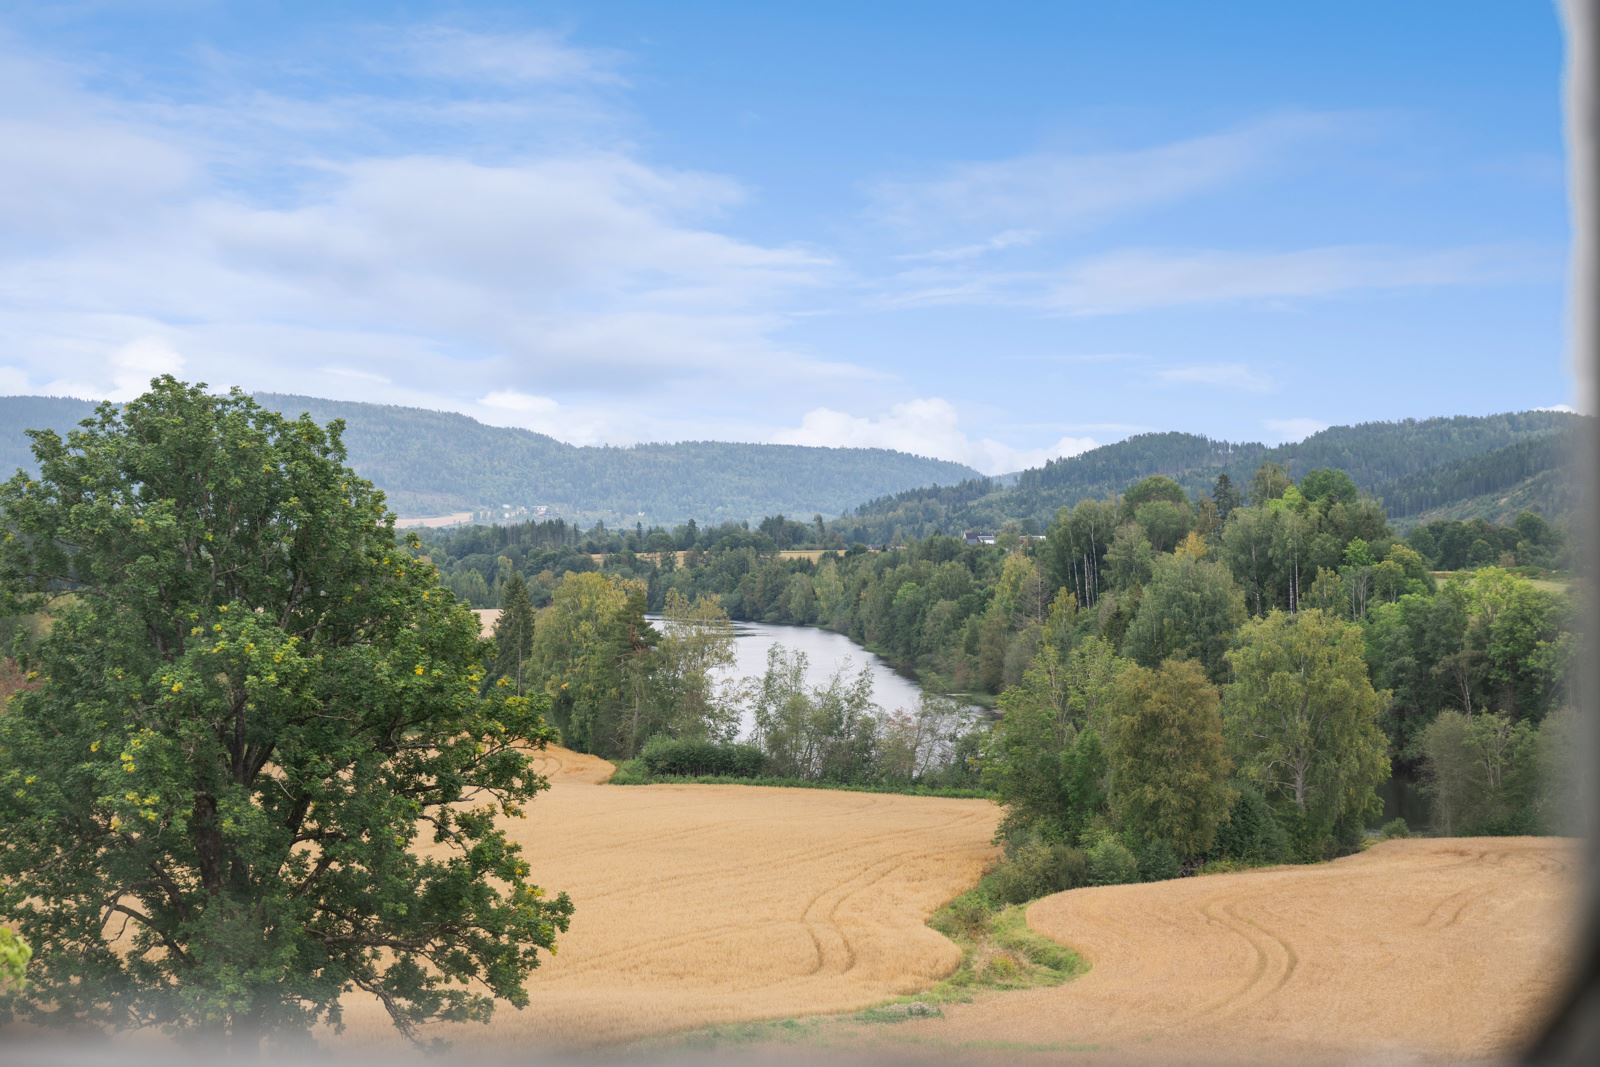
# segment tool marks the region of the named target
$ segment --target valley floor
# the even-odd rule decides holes
[[[924,1060],[948,1055],[975,1062],[1052,1061],[1128,1064],[1419,1062],[1489,1058],[1515,1050],[1562,979],[1572,940],[1566,920],[1575,899],[1577,850],[1560,839],[1416,839],[1387,842],[1335,863],[1072,891],[1035,902],[1026,914],[1031,927],[1077,950],[1091,964],[1088,973],[1062,986],[980,994],[969,1003],[944,1006],[942,1017],[873,1024],[846,1013],[930,986],[958,964],[958,949],[923,923],[938,906],[972,884],[996,852],[990,842],[1000,811],[990,802],[814,790],[699,785],[603,787],[609,763],[554,748],[541,759],[552,785],[513,826],[543,886],[570,891],[578,908],[570,931],[530,984],[530,1009],[501,1008],[490,1027],[448,1027],[437,1034],[491,1061],[535,1051],[623,1046],[644,1039],[657,1051],[703,1047],[707,1028],[763,1020],[792,1021],[710,1032],[710,1043],[737,1057],[813,1060],[822,1048],[848,1058]],[[341,1048],[374,1050],[398,1042],[377,1005],[351,997]]]

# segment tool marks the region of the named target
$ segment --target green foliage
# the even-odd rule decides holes
[[[531,648],[531,665],[551,702],[552,716],[565,742],[575,749],[608,757],[630,758],[657,729],[661,712],[648,686],[653,647],[658,636],[644,619],[645,591],[644,583],[587,572],[567,575],[557,586],[551,605],[537,615]]]
[[[1297,851],[1305,859],[1320,858],[1332,848],[1334,827],[1345,817],[1366,815],[1377,808],[1375,789],[1390,773],[1387,744],[1377,720],[1386,698],[1371,687],[1364,660],[1361,628],[1312,609],[1291,616],[1278,611],[1244,626],[1230,658],[1234,678],[1226,693],[1225,724],[1234,758],[1243,776],[1260,786],[1269,798],[1290,805]]]
[[[1036,933],[1027,925],[1024,907],[1006,904],[984,892],[981,886],[953,900],[929,920],[929,925],[955,942],[962,949],[962,959],[956,970],[929,990],[916,995],[917,1014],[926,1014],[926,1005],[969,1001],[975,991],[986,988],[1013,989],[1058,985],[1084,972],[1088,967],[1076,953],[1048,937]],[[894,1004],[863,1013],[869,1021],[888,1021],[913,1017],[908,1011],[893,1012]]]
[[[340,996],[354,988],[376,995],[407,1036],[431,1020],[485,1021],[497,1000],[526,1005],[525,979],[567,924],[572,904],[527,882],[529,865],[494,823],[545,788],[527,753],[549,739],[539,703],[497,686],[482,694],[487,652],[474,616],[440,587],[435,568],[396,541],[380,495],[346,468],[338,428],[282,419],[236,392],[220,397],[165,377],[121,409],[106,404],[65,442],[52,432],[34,435],[39,477],[18,476],[0,488],[0,587],[12,610],[34,608],[57,593],[55,623],[26,659],[32,682],[0,713],[0,913],[36,950],[29,983],[12,1006],[35,1021],[206,1030],[247,1045],[258,1034],[299,1035],[319,1021],[340,1022]]]
[[[1568,538],[1563,526],[1550,523],[1535,513],[1523,511],[1510,524],[1498,525],[1479,518],[1466,521],[1439,520],[1415,527],[1407,536],[1407,542],[1432,570],[1457,571],[1472,567],[1471,557],[1480,541],[1486,543],[1494,562],[1505,561],[1518,567],[1551,568],[1566,565],[1569,553]]]
[[[1197,541],[1188,548],[1156,559],[1150,579],[1123,640],[1123,653],[1145,667],[1153,667],[1170,658],[1198,660],[1211,680],[1220,682],[1226,676],[1226,654],[1235,632],[1246,616],[1244,597],[1225,564],[1203,558]]]
[[[1402,839],[1411,837],[1410,828],[1404,818],[1397,817],[1383,824],[1379,831],[1380,837],[1384,840]]]
[[[1535,832],[1539,751],[1536,731],[1528,722],[1516,722],[1501,714],[1481,713],[1471,716],[1449,709],[1439,714],[1422,732],[1420,741],[1426,785],[1437,830],[1449,835],[1518,834]]]
[[[766,760],[761,750],[751,745],[721,743],[700,739],[675,739],[656,737],[645,745],[640,757],[648,774],[653,778],[670,777],[700,777],[759,778],[764,773]]]
[[[1081,829],[1086,818],[1104,806],[1108,767],[1096,723],[1105,720],[1115,677],[1122,666],[1104,641],[1087,637],[1064,656],[1054,641],[1044,641],[1022,683],[1001,695],[1002,716],[991,731],[985,755],[985,775],[1015,824],[1046,826],[1050,832],[1068,837]]]
[[[1095,835],[1086,850],[1088,873],[1088,883],[1092,885],[1105,885],[1122,884],[1137,881],[1139,874],[1138,861],[1132,851],[1113,833],[1102,832]]]
[[[1580,777],[1584,768],[1584,758],[1589,749],[1579,732],[1578,713],[1570,706],[1549,714],[1539,726],[1535,752],[1537,785],[1534,801],[1535,822],[1547,833],[1577,836],[1584,832]]]
[[[0,997],[4,996],[8,989],[12,991],[19,991],[24,987],[26,979],[26,969],[32,954],[30,946],[7,927],[0,926]]]
[[[1156,472],[1167,475],[1192,496],[1215,490],[1215,479],[1228,473],[1230,488],[1246,486],[1262,462],[1273,462],[1295,477],[1325,467],[1344,471],[1363,492],[1390,505],[1395,515],[1410,515],[1455,503],[1492,509],[1498,499],[1516,498],[1519,502],[1504,518],[1529,508],[1552,518],[1568,509],[1572,477],[1565,461],[1567,436],[1581,424],[1581,416],[1550,412],[1525,412],[1505,415],[1408,420],[1330,428],[1299,442],[1269,449],[1259,444],[1234,444],[1181,433],[1142,434],[1022,473],[1012,481],[976,480],[935,488],[910,490],[863,504],[835,524],[845,541],[884,542],[966,529],[997,529],[1008,521],[1031,522],[1042,531],[1064,507],[1113,494]],[[1418,496],[1435,485],[1445,487],[1436,495]],[[1543,456],[1561,466],[1541,470]],[[1226,519],[1228,510],[1217,500],[1218,513]],[[1506,481],[1522,470],[1522,481]],[[1525,443],[1527,456],[1513,451]],[[1081,602],[1093,603],[1078,589]]]
[[[738,728],[737,695],[717,680],[717,672],[734,665],[734,632],[716,594],[706,594],[691,600],[674,588],[666,596],[660,640],[655,643],[649,675],[656,705],[665,710],[657,726],[664,736],[725,742],[731,740]]]
[[[1089,884],[1088,858],[1082,850],[1060,843],[1033,836],[1009,847],[1006,855],[980,882],[978,891],[997,904],[1017,904]]]
[[[534,637],[535,615],[525,584],[520,575],[513,574],[505,585],[500,604],[501,610],[494,627],[496,654],[492,680],[507,679],[517,695],[523,695],[536,687],[530,677]]]
[[[1219,825],[1209,859],[1251,866],[1283,863],[1290,858],[1290,845],[1288,836],[1271,806],[1256,787],[1246,782],[1239,782],[1234,784],[1234,799],[1226,820]]]
[[[1293,485],[1293,481],[1286,468],[1277,462],[1267,462],[1260,465],[1253,474],[1250,481],[1249,502],[1251,506],[1260,507],[1282,498]]]
[[[1168,660],[1155,671],[1134,665],[1121,673],[1115,683],[1109,729],[1110,801],[1116,820],[1134,840],[1155,841],[1184,860],[1201,855],[1212,847],[1218,824],[1226,817],[1232,799],[1226,782],[1230,766],[1224,751],[1219,693],[1193,660]]]
[[[1145,838],[1136,840],[1131,848],[1136,860],[1139,880],[1145,882],[1168,880],[1179,877],[1183,872],[1183,866],[1178,855],[1166,841],[1158,838]]]
[[[1299,488],[1304,497],[1315,504],[1319,502],[1353,504],[1358,500],[1359,491],[1353,479],[1343,470],[1328,468],[1320,468],[1306,472],[1300,481]]]

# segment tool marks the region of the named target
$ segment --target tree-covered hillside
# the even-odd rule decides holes
[[[1173,478],[1192,495],[1208,490],[1224,472],[1242,489],[1262,462],[1277,463],[1294,478],[1319,467],[1346,470],[1362,490],[1383,502],[1392,518],[1403,526],[1424,517],[1504,519],[1527,509],[1555,518],[1568,507],[1568,457],[1581,417],[1557,412],[1524,412],[1487,416],[1377,422],[1330,428],[1293,444],[1271,448],[1258,443],[1237,444],[1176,432],[1144,434],[1023,472],[1007,480],[975,479],[956,485],[906,491],[864,504],[837,524],[844,539],[875,543],[974,529],[994,529],[1010,521],[1041,532],[1061,506],[1110,495],[1139,478],[1157,474]]]
[[[391,506],[401,515],[430,515],[510,504],[519,507],[549,506],[558,515],[612,523],[753,520],[772,513],[836,516],[864,500],[911,488],[972,479],[976,472],[958,464],[881,449],[839,449],[763,444],[692,442],[615,447],[576,447],[527,430],[491,427],[459,414],[401,407],[262,393],[257,400],[292,417],[307,412],[320,423],[343,418],[351,466],[386,492]],[[69,429],[93,409],[89,402],[64,398],[4,397],[0,399],[0,471],[32,466],[24,431],[29,428]]]

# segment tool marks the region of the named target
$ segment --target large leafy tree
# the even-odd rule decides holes
[[[1156,558],[1150,580],[1124,637],[1124,653],[1145,667],[1155,667],[1168,658],[1197,659],[1213,681],[1222,681],[1226,670],[1225,655],[1235,632],[1246,616],[1245,599],[1225,564],[1205,558],[1206,546],[1196,535],[1190,535],[1176,552]]]
[[[260,1034],[301,1035],[318,1022],[340,1023],[340,996],[356,988],[376,997],[408,1037],[430,1020],[487,1020],[497,999],[525,1005],[525,979],[567,924],[571,903],[529,883],[529,864],[496,824],[545,786],[528,755],[550,737],[537,705],[502,686],[480,695],[487,651],[473,615],[440,587],[435,569],[397,541],[381,495],[345,467],[339,426],[283,418],[236,391],[220,397],[165,376],[123,409],[107,404],[64,440],[48,432],[33,435],[40,476],[18,475],[0,489],[0,583],[9,611],[49,609],[55,622],[26,661],[32,683],[0,713],[0,921],[14,925],[36,950],[28,985],[7,1006],[41,1022],[122,1027],[159,1024],[249,1044]]]
[[[531,649],[532,668],[553,701],[553,717],[566,743],[577,749],[610,757],[632,758],[656,726],[649,682],[652,649],[659,636],[645,619],[646,583],[594,572],[569,573],[556,585],[551,604],[537,615]]]
[[[1271,798],[1284,802],[1295,821],[1298,845],[1304,858],[1320,858],[1331,843],[1334,828],[1373,813],[1379,803],[1375,790],[1388,776],[1390,767],[1386,740],[1378,721],[1388,695],[1374,691],[1367,674],[1360,627],[1311,608],[1292,615],[1277,610],[1244,626],[1229,659],[1234,677],[1225,694],[1225,727],[1234,758],[1241,771]]]
[[[1219,692],[1196,661],[1168,660],[1155,669],[1134,666],[1122,672],[1115,683],[1109,732],[1112,809],[1123,826],[1139,838],[1167,843],[1181,858],[1192,859],[1212,848],[1218,827],[1226,818],[1234,797],[1227,783],[1230,765],[1224,749]]]
[[[1101,735],[1117,673],[1125,666],[1100,637],[1072,638],[1077,608],[1071,594],[1063,589],[1054,604],[1038,649],[1021,681],[1000,694],[1001,716],[992,729],[985,750],[984,775],[1007,810],[1007,827],[1036,829],[1051,837],[1071,837],[1103,807],[1105,766]]]

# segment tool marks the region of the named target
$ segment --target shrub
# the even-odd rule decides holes
[[[607,780],[607,784],[620,785],[630,785],[649,784],[650,778],[648,770],[641,759],[636,758],[617,762],[615,770]]]
[[[716,777],[757,778],[764,772],[766,760],[761,750],[751,745],[719,743],[705,740],[677,739],[656,737],[645,745],[640,757],[650,777]]]
[[[1207,858],[1212,861],[1230,861],[1244,865],[1284,863],[1289,853],[1288,835],[1268,802],[1257,789],[1247,783],[1236,783],[1237,794],[1227,820],[1219,827],[1214,846]]]
[[[1088,884],[1088,863],[1083,851],[1061,843],[1034,839],[1013,847],[1005,859],[986,875],[981,884],[983,891],[997,904],[1019,904],[1058,892]]]
[[[1137,865],[1139,880],[1147,882],[1175,879],[1182,874],[1182,866],[1176,853],[1167,842],[1157,839],[1146,839],[1137,843],[1133,850]]]
[[[1404,819],[1398,817],[1384,824],[1380,831],[1380,837],[1384,840],[1406,838],[1410,836],[1409,826]]]
[[[952,901],[947,907],[937,926],[943,933],[975,939],[988,928],[993,908],[992,902],[981,892],[968,892]]]
[[[1089,846],[1086,851],[1088,882],[1092,885],[1107,885],[1127,883],[1137,880],[1139,871],[1136,857],[1119,839],[1108,833],[1102,833]]]

